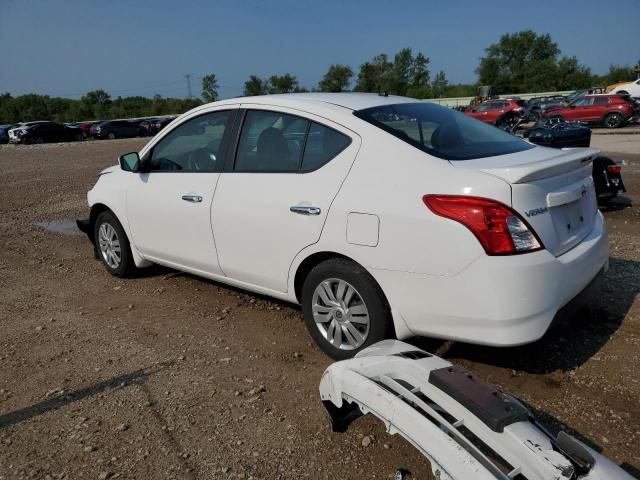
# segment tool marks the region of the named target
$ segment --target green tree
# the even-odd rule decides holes
[[[268,80],[267,89],[268,93],[272,94],[285,93],[291,93],[300,91],[296,77],[291,75],[287,73],[287,74],[280,76],[276,75],[272,75]]]
[[[334,64],[330,66],[321,81],[319,82],[318,89],[323,92],[340,92],[348,90],[349,83],[353,75],[353,70],[347,65]]]
[[[425,55],[419,52],[414,58],[411,48],[404,48],[394,56],[393,61],[384,53],[375,56],[372,60],[361,65],[359,70],[357,82],[354,91],[387,93],[412,96],[418,98],[425,98],[429,96],[430,92],[429,80],[430,76],[428,68],[429,60]]]
[[[211,74],[203,76],[202,81],[202,92],[201,96],[205,102],[215,102],[218,98],[218,85],[217,80],[215,74]]]
[[[628,65],[610,65],[608,71],[605,75],[592,77],[594,85],[604,86],[627,81],[632,81],[636,79],[636,75],[635,68],[636,68],[640,67],[640,61],[637,62],[637,67],[633,67]]]
[[[428,69],[429,59],[419,52],[413,61],[410,73],[410,85],[406,92],[406,96],[422,99],[431,97],[430,79],[430,73]]]
[[[255,75],[251,75],[249,79],[245,82],[244,89],[244,95],[249,96],[263,95],[267,93],[267,86],[265,81]]]
[[[543,91],[553,87],[558,81],[557,58],[560,53],[558,46],[547,33],[539,35],[530,30],[503,35],[498,42],[485,49],[486,55],[480,59],[480,63],[476,71],[479,76],[480,83],[493,85],[501,93],[519,93],[527,91]]]
[[[439,98],[444,96],[447,90],[448,82],[445,73],[441,70],[435,77],[431,86],[434,99],[435,98]]]

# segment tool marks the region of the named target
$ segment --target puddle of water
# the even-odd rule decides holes
[[[83,233],[78,228],[75,220],[68,219],[66,220],[58,220],[43,222],[34,222],[34,225],[38,227],[46,230],[50,232],[62,234],[67,235],[82,235]]]

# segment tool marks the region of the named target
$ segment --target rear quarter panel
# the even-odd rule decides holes
[[[334,251],[348,256],[368,268],[394,270],[442,276],[456,274],[485,252],[473,234],[461,224],[435,215],[422,202],[423,195],[431,193],[469,195],[493,198],[509,205],[511,201],[510,186],[504,181],[483,173],[454,168],[448,161],[433,157],[378,129],[363,122],[358,131],[362,138],[362,145],[350,172],[332,205],[319,242],[302,252],[296,259],[298,263],[315,251]],[[379,216],[379,239],[376,246],[357,245],[347,242],[347,229],[349,214],[354,212]]]

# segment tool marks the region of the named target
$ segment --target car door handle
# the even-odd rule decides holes
[[[203,197],[198,195],[197,195],[187,194],[189,195],[185,195],[181,196],[182,200],[194,203],[199,203],[203,201]]]
[[[291,212],[303,215],[318,215],[321,213],[321,209],[319,207],[309,206],[301,206],[297,205],[299,206],[291,206],[290,209]]]

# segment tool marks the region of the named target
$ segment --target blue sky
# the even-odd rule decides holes
[[[355,72],[361,63],[382,52],[392,55],[405,46],[425,53],[431,60],[431,72],[443,69],[451,83],[475,81],[475,69],[484,49],[505,33],[528,29],[541,33],[550,33],[565,55],[574,55],[596,73],[604,73],[610,64],[631,64],[640,60],[640,0],[523,1],[481,0],[364,1],[332,0],[220,0],[127,0],[0,0],[0,45],[4,46],[0,70],[0,92],[8,91],[15,95],[31,92],[76,98],[92,89],[103,88],[114,96],[140,95],[187,96],[185,73],[191,74],[194,94],[201,92],[200,77],[207,73],[217,73],[222,98],[242,94],[243,83],[252,73],[262,77],[290,72],[307,88],[315,86],[331,63],[351,64]]]

